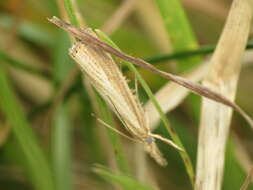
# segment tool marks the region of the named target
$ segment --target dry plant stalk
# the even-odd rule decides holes
[[[218,44],[209,66],[209,70],[208,74],[203,82],[204,85],[213,90],[226,96],[230,101],[234,101],[235,97],[237,84],[241,65],[241,59],[245,49],[249,33],[252,16],[252,12],[250,4],[248,0],[234,0],[225,26]],[[232,114],[232,109],[220,104],[218,104],[203,97],[198,147],[196,186],[196,190],[220,190],[221,188],[223,176],[225,148]]]
[[[182,150],[171,141],[160,136],[155,134],[152,134],[149,127],[148,119],[139,101],[132,93],[128,85],[126,80],[120,71],[116,63],[115,63],[110,55],[99,48],[90,46],[90,44],[83,42],[76,42],[70,50],[70,55],[76,62],[82,71],[85,75],[87,79],[92,85],[99,93],[118,117],[124,126],[129,132],[133,137],[134,141],[140,142],[144,144],[147,151],[160,165],[166,165],[166,161],[163,157],[156,145],[154,138],[159,139],[167,143],[180,150]],[[94,32],[88,29],[85,31],[95,38],[97,38]]]

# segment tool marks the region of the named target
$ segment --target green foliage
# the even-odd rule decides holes
[[[79,26],[79,24],[76,15],[75,17],[75,12],[73,8],[71,0],[64,0],[64,2],[65,8],[71,23],[75,26]]]
[[[72,153],[71,149],[72,133],[71,125],[69,120],[69,116],[68,109],[67,105],[60,105],[55,111],[53,122],[52,139],[52,156],[53,166],[56,183],[56,188],[59,190],[69,190],[73,189],[72,186],[72,180],[73,176],[72,171],[72,161],[71,157]]]
[[[175,52],[178,52],[186,50],[192,50],[198,48],[198,44],[192,31],[191,27],[180,2],[179,0],[156,0],[156,2],[160,10],[161,15],[167,32],[171,42],[172,47]],[[183,60],[179,60],[180,64],[179,69],[180,67],[180,71],[185,71],[190,69],[197,64],[201,63],[201,58],[199,57],[191,57]],[[186,64],[184,63],[189,62]]]
[[[27,168],[30,174],[31,181],[38,190],[44,190],[46,189],[51,190],[55,190],[53,177],[51,169],[43,151],[42,150],[37,141],[37,139],[30,125],[25,116],[24,111],[18,101],[7,77],[5,69],[3,63],[0,66],[0,84],[1,88],[0,93],[0,103],[1,109],[5,115],[8,123],[11,127],[14,135],[17,140],[18,144],[21,149],[26,161]]]

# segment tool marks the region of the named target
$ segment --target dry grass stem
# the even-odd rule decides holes
[[[234,101],[241,64],[241,60],[244,52],[248,37],[252,15],[251,7],[248,0],[234,0],[225,26],[218,44],[209,66],[208,74],[202,84],[206,86],[210,89],[224,95],[230,102]],[[203,99],[198,146],[196,185],[196,190],[217,190],[221,189],[223,175],[225,147],[229,130],[232,113],[232,109],[225,106],[209,100],[203,97]]]
[[[151,133],[149,127],[148,119],[145,114],[140,103],[137,98],[133,95],[130,89],[127,84],[126,80],[120,71],[117,65],[113,60],[109,54],[97,47],[92,47],[89,43],[81,42],[76,42],[70,50],[70,54],[72,58],[76,61],[78,65],[89,81],[104,99],[110,107],[118,117],[124,126],[129,132],[133,137],[136,140],[144,144],[146,149],[150,154],[159,164],[164,165],[166,164],[166,160],[163,158],[154,141],[155,138],[158,138],[163,141],[179,149],[173,142]],[[87,33],[97,39],[94,33],[90,30],[86,30]]]

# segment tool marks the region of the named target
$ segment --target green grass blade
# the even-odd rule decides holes
[[[73,24],[73,25],[78,27],[79,25],[78,20],[74,12],[73,6],[72,5],[71,0],[64,0],[64,2],[65,8],[70,20],[71,24]]]
[[[124,62],[130,70],[134,73],[145,91],[149,97],[152,101],[160,115],[162,120],[172,139],[176,144],[184,150],[183,152],[181,151],[179,152],[181,157],[182,158],[184,163],[192,185],[194,184],[194,172],[192,164],[189,156],[185,150],[181,141],[175,130],[170,125],[168,120],[166,116],[163,112],[158,102],[157,101],[148,85],[142,77],[138,71],[132,63],[123,61]],[[113,47],[119,49],[116,45],[116,44],[111,41],[110,38],[105,35],[102,31],[96,30],[96,31],[100,38],[106,42]]]
[[[159,8],[162,17],[164,22],[165,27],[171,42],[174,52],[178,52],[186,50],[193,50],[198,48],[198,44],[193,33],[187,18],[181,4],[179,0],[156,0],[156,2]],[[201,58],[197,56],[198,57],[192,57],[181,60],[179,65],[180,71],[185,71],[200,63],[201,62]],[[187,62],[187,64],[184,63]]]
[[[236,155],[236,146],[235,146],[232,138],[231,137],[228,141],[226,149],[226,154],[225,165],[224,176],[223,189],[240,189],[240,188],[244,181],[247,175],[247,174],[244,169],[240,166],[242,166],[238,161],[238,159]],[[248,189],[248,190],[252,190],[252,184]]]
[[[164,24],[172,45],[174,52],[181,52],[187,50],[194,50],[198,48],[198,43],[193,33],[192,29],[186,16],[183,8],[179,0],[156,0],[156,4],[158,5]],[[187,71],[191,69],[195,66],[201,63],[202,61],[201,57],[197,56],[193,57],[189,57],[184,59],[178,60],[179,62],[178,67],[179,71],[183,72]],[[194,186],[195,180],[193,168],[192,170],[187,169],[187,172],[190,177],[193,188]],[[199,96],[197,102],[201,102]],[[193,111],[199,113],[199,109]],[[189,98],[196,97],[194,96]],[[187,164],[187,162],[184,163]]]
[[[71,154],[71,133],[71,127],[69,119],[68,108],[66,105],[61,105],[56,109],[53,122],[52,149],[53,159],[53,166],[55,177],[56,182],[56,186],[58,190],[71,190],[72,188],[72,181]]]
[[[159,55],[150,57],[145,59],[145,61],[146,61],[153,64],[157,63],[171,60],[176,59],[183,59],[185,58],[194,56],[199,55],[205,55],[213,53],[216,47],[216,45],[206,45],[199,48],[200,49],[192,50],[187,50],[174,53]],[[252,41],[249,41],[247,44],[246,49],[251,49],[253,48],[253,44]],[[187,62],[184,64],[188,64],[188,62]]]
[[[24,154],[28,168],[29,174],[32,178],[31,181],[38,190],[55,190],[54,182],[52,172],[43,152],[39,146],[36,138],[33,132],[31,127],[26,119],[24,112],[19,104],[14,92],[6,75],[3,64],[0,64],[0,84],[1,88],[0,93],[0,104],[1,108],[7,119],[12,128],[15,137],[21,149]]]
[[[68,54],[68,50],[70,46],[71,45],[67,34],[61,31],[60,31],[57,38],[56,38],[55,42],[53,56],[54,54],[53,61],[53,76],[55,84],[56,87],[60,87],[59,86],[64,80],[69,73],[71,69],[74,65],[71,61]]]
[[[55,109],[53,114],[52,139],[52,150],[53,166],[56,182],[56,186],[58,190],[72,190],[72,180],[71,153],[72,155],[71,148],[71,143],[72,137],[71,124],[68,112],[68,105],[69,104],[65,103],[60,105]],[[67,53],[68,49],[70,45],[69,39],[67,34],[61,31],[60,30],[58,37],[56,41],[55,46],[53,69],[53,74],[56,90],[61,86],[64,81],[65,77],[70,71],[73,65]]]
[[[181,4],[180,0],[156,0],[156,4],[157,4],[165,26],[167,32],[171,42],[172,47],[175,53],[179,53],[183,51],[189,51],[193,50],[193,51],[198,49],[198,43],[193,32],[184,10]],[[178,60],[179,64],[178,63],[179,72],[186,72],[192,69],[196,66],[202,62],[202,57],[198,56],[193,56],[186,58]],[[192,105],[191,102],[196,102],[198,106],[193,107],[195,113],[200,113],[200,98],[195,95],[190,95],[187,100],[189,103],[189,105]],[[202,52],[209,51],[211,50],[208,48]]]
[[[71,160],[71,140],[72,138],[70,118],[69,117],[67,104],[62,104],[55,110],[54,117],[53,130],[54,132],[52,137],[53,139],[52,149],[53,156],[54,170],[56,177],[57,190],[69,190],[73,189],[72,179]],[[71,68],[74,66],[71,62],[67,52],[70,45],[69,40],[69,36],[65,33],[61,32],[58,40],[56,40],[55,48],[54,63],[54,70],[53,75],[55,84],[57,88],[62,88],[64,82],[66,82],[65,77],[71,72]],[[69,0],[64,0],[64,5],[67,13],[72,24],[79,27],[77,18],[75,16],[71,1]]]
[[[120,174],[116,174],[111,172],[111,171],[104,167],[100,166],[97,166],[93,168],[93,170],[94,172],[102,177],[107,181],[111,183],[111,184],[118,185],[126,190],[156,190],[156,189],[147,185],[139,183],[139,182],[132,178],[126,175]]]

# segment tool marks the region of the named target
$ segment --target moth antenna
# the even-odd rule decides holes
[[[183,152],[185,151],[180,147],[174,143],[174,142],[159,135],[154,134],[150,134],[150,136],[160,140],[166,143],[167,144],[168,144],[180,151],[184,151]]]
[[[101,119],[97,117],[93,114],[92,113],[93,118],[94,116],[98,122],[108,128],[122,136],[132,141],[137,142],[138,142],[138,141],[128,136],[116,129],[111,126]]]

